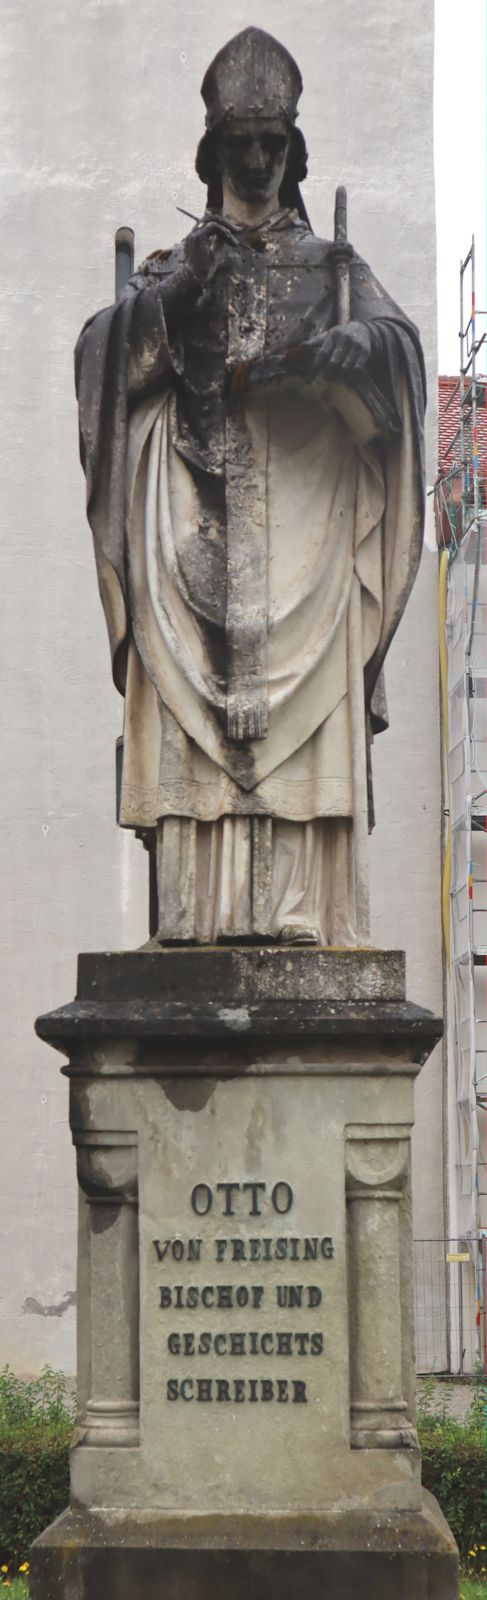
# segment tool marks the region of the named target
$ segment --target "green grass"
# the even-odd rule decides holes
[[[28,1600],[29,1593],[28,1586],[28,1580],[21,1577],[13,1577],[5,1581],[5,1575],[1,1587],[4,1587],[8,1600]]]

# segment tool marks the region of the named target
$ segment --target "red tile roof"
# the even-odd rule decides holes
[[[460,398],[458,389],[447,409],[447,405],[459,382],[458,375],[454,377],[441,375],[439,379],[439,472],[451,473],[454,463],[454,452],[448,453],[448,447],[452,441],[460,425]],[[479,469],[481,476],[485,478],[487,462],[487,413],[485,407],[485,380],[484,378],[483,403],[477,410],[478,445],[479,451]]]

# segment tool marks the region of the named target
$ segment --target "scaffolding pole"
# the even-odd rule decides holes
[[[469,1313],[475,1318],[475,1348],[478,1361],[481,1355],[482,1325],[481,1265],[482,1231],[487,1222],[487,1172],[481,1147],[487,1088],[487,523],[485,481],[480,472],[479,411],[486,401],[486,377],[479,369],[482,350],[485,359],[485,312],[476,308],[475,237],[459,270],[459,377],[449,398],[448,408],[458,413],[457,426],[447,451],[448,471],[441,471],[435,491],[439,543],[447,543],[448,557],[445,636],[447,661],[444,724],[444,749],[449,791],[449,835],[451,843],[450,919],[447,986],[452,1024],[457,1125],[456,1200],[459,1233],[469,1244],[476,1274],[476,1300]]]

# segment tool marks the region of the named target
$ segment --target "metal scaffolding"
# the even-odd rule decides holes
[[[456,1110],[456,1230],[469,1244],[476,1273],[477,1358],[481,1352],[480,1328],[481,1312],[480,1248],[487,1224],[487,1168],[484,1156],[487,1097],[487,525],[485,463],[479,451],[479,413],[486,403],[486,376],[479,369],[485,358],[486,313],[475,309],[475,241],[471,247],[460,267],[460,376],[446,406],[458,408],[458,426],[447,452],[448,467],[436,484],[436,512],[439,541],[444,550],[440,563],[440,602],[443,590],[446,654],[442,668],[444,749],[449,797],[449,833],[445,855],[444,911],[449,900],[445,931]]]

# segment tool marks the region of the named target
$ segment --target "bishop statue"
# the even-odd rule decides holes
[[[418,332],[346,240],[342,216],[331,242],[314,235],[299,189],[308,167],[305,141],[296,124],[302,77],[288,50],[262,30],[249,26],[219,51],[203,78],[206,125],[195,162],[207,195],[203,217],[173,249],[157,249],[139,267],[116,304],[96,314],[84,327],[75,352],[81,447],[100,589],[111,643],[114,681],[126,699],[120,820],[123,827],[153,832],[157,861],[158,909],[156,944],[272,941],[347,946],[368,943],[367,832],[371,819],[370,745],[386,721],[381,668],[417,572],[423,529],[423,463],[424,367]]]

